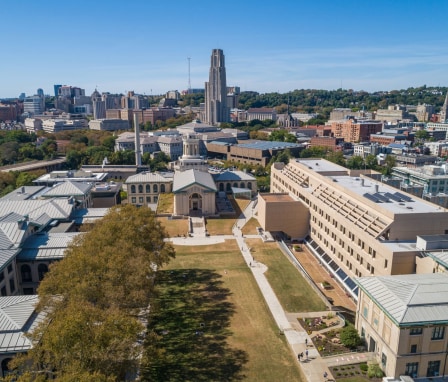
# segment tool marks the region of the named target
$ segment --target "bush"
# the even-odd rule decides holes
[[[365,363],[363,363],[359,365],[360,370],[363,371],[367,371],[368,369],[368,365]]]
[[[360,345],[361,345],[362,341],[356,329],[353,325],[349,324],[342,328],[340,334],[340,339],[343,345],[349,348],[353,349]]]
[[[368,369],[367,373],[369,378],[374,378],[374,377],[378,378],[382,378],[384,375],[383,371],[382,370],[379,366],[378,364],[370,364],[369,366],[368,364]]]

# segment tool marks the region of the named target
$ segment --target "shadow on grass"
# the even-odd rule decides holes
[[[142,362],[142,380],[149,381],[238,381],[244,378],[242,371],[244,365],[248,360],[246,352],[228,346],[226,340],[231,334],[229,329],[230,319],[234,312],[234,306],[226,300],[231,292],[222,286],[221,275],[209,270],[189,269],[188,270],[161,271],[157,281],[159,293],[152,306],[153,312],[148,325],[149,333]]]

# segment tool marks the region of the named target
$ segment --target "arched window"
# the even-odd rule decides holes
[[[21,277],[23,282],[28,282],[32,281],[31,268],[29,265],[25,264],[21,266]]]
[[[240,184],[240,188],[245,188],[245,185],[242,181]]]
[[[148,183],[146,186],[146,193],[150,193],[150,186]]]
[[[248,182],[247,184],[247,188],[252,190],[252,186],[251,182]]]
[[[154,193],[158,193],[158,186],[159,185],[155,184],[153,186],[153,191]]]
[[[226,185],[226,190],[227,192],[231,192],[231,185],[232,184],[228,183]]]
[[[138,191],[139,193],[143,193],[143,185],[138,185]]]
[[[219,191],[222,192],[224,191],[224,185],[225,184],[221,183],[219,185]]]
[[[136,189],[135,185],[131,185],[131,193],[136,193]]]
[[[161,184],[160,188],[160,192],[163,193],[165,193],[165,184]]]
[[[45,264],[39,264],[38,268],[38,272],[39,280],[40,282],[44,277],[45,275],[48,271],[48,266]]]
[[[12,359],[13,358],[6,358],[1,362],[2,376],[2,377],[6,377],[9,373],[9,369],[8,364]]]
[[[234,181],[233,186],[234,188],[238,188],[238,184],[235,182]]]

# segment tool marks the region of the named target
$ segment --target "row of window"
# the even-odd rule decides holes
[[[151,186],[150,184],[146,184],[146,186],[140,185],[137,187],[135,185],[131,185],[131,193],[136,193],[137,188],[138,188],[138,193],[143,193],[145,189],[145,193],[151,193]],[[159,188],[158,184],[153,184],[153,193],[157,193],[159,192]],[[160,187],[160,191],[161,193],[165,193],[166,192],[166,188],[165,184],[161,184]]]
[[[31,267],[27,264],[23,264],[20,269],[22,282],[32,282],[32,276]],[[45,264],[39,264],[38,267],[38,276],[40,282],[48,271],[48,266]]]
[[[151,196],[147,196],[145,197],[142,196],[138,197],[138,203],[141,204],[145,203],[145,199],[146,201],[146,203],[157,203],[158,199],[158,196],[155,196],[151,198]],[[131,202],[132,204],[136,204],[137,202],[137,198],[135,197],[131,197]]]
[[[439,376],[440,370],[440,366],[441,362],[440,360],[437,360],[428,362],[426,376],[429,377]],[[414,378],[418,376],[418,372],[419,364],[418,362],[411,362],[406,364],[405,369],[405,375],[408,375]]]

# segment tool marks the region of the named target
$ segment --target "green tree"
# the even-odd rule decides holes
[[[340,339],[343,345],[353,349],[362,344],[362,341],[355,327],[351,324],[347,324],[346,326],[341,329],[340,335]]]
[[[387,155],[385,160],[385,164],[383,167],[382,171],[384,175],[391,175],[393,167],[395,167],[396,163],[396,159],[395,156],[391,155]]]
[[[141,336],[145,328],[139,317],[145,316],[154,290],[157,273],[174,255],[174,248],[164,240],[168,236],[150,208],[126,205],[115,207],[86,233],[77,237],[67,250],[65,258],[51,266],[39,288],[39,303],[37,309],[46,312],[45,318],[31,334],[31,340],[40,343],[24,355],[18,357],[11,363],[15,371],[14,381],[43,381],[47,380],[68,381],[94,380],[103,381],[123,381],[126,373],[136,372],[141,352]],[[69,374],[72,379],[66,379]]]
[[[346,167],[350,169],[362,169],[365,167],[365,163],[362,157],[360,156],[355,156],[355,155],[351,157],[346,161]]]
[[[346,162],[342,152],[340,151],[331,151],[326,154],[325,159],[326,159],[334,163],[339,165],[344,166],[346,165]]]
[[[376,169],[378,166],[378,162],[376,156],[372,154],[368,154],[365,159],[365,162],[366,168],[371,169]]]

